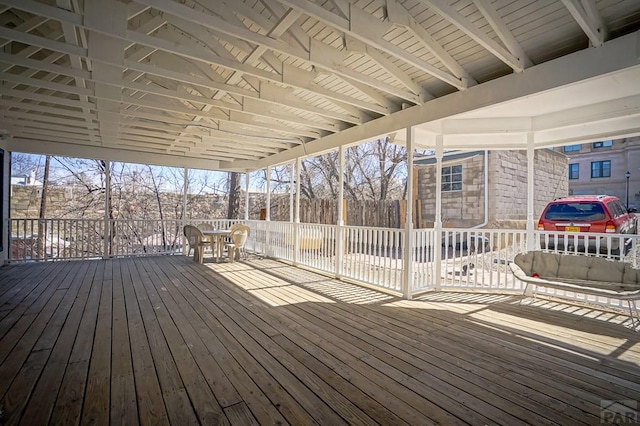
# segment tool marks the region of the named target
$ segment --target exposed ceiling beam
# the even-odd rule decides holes
[[[385,40],[383,36],[392,29],[392,24],[377,19],[353,4],[350,4],[349,19],[336,15],[316,4],[305,0],[279,0],[283,4],[297,9],[309,16],[335,28],[346,34],[367,44],[400,59],[417,68],[461,90],[467,87],[462,81],[454,76],[414,56],[397,46]]]
[[[40,154],[60,155],[81,158],[97,158],[112,161],[118,161],[132,163],[151,164],[163,166],[196,168],[207,170],[220,170],[219,161],[201,158],[200,155],[182,157],[171,154],[157,153],[152,156],[145,150],[118,147],[114,148],[57,142],[28,138],[13,138],[6,142],[6,148],[10,151]]]
[[[585,33],[594,47],[601,47],[604,42],[604,32],[601,26],[601,21],[595,5],[588,1],[586,3],[588,6],[589,12],[588,14],[580,0],[562,0],[562,2]]]
[[[486,34],[478,28],[467,18],[459,13],[450,5],[448,1],[442,0],[419,0],[441,16],[455,25],[462,31],[487,50],[517,72],[523,71],[525,67],[522,59],[517,58],[497,43]]]
[[[456,92],[381,118],[305,144],[305,147],[298,147],[251,164],[241,162],[220,164],[224,168],[255,169],[291,161],[296,158],[330,150],[341,146],[374,139],[382,135],[393,133],[405,128],[431,122],[471,111],[525,97],[541,92],[557,89],[628,68],[640,66],[640,59],[636,54],[640,49],[640,31],[608,41],[601,49],[587,49],[528,68],[526,73],[515,73],[472,87],[465,91]],[[514,143],[511,148],[519,146]]]
[[[415,103],[419,102],[417,97],[409,93],[399,91],[395,88],[390,88],[366,76],[344,67],[340,67],[341,60],[336,58],[344,57],[345,53],[330,46],[312,39],[308,51],[303,50],[277,39],[254,32],[246,28],[231,24],[216,16],[212,15],[206,16],[193,9],[170,0],[137,0],[140,2],[167,13],[208,28],[215,32],[219,32],[233,36],[259,46],[285,54],[323,68],[331,69],[335,73],[359,81],[364,84],[377,84],[381,90],[394,90],[397,96],[401,92],[402,97]],[[181,48],[182,55],[187,55],[199,60],[210,61],[224,67],[242,72],[257,77],[298,87],[298,79],[287,80],[283,69],[280,79],[272,73],[259,72],[256,68],[237,62],[233,64],[227,63],[220,58],[205,58],[200,55],[190,56],[195,54],[188,49]],[[382,114],[391,113],[387,110],[377,108],[369,110]],[[137,42],[151,46],[152,40],[142,40],[138,39]],[[353,101],[348,102],[363,108],[371,108],[366,106]],[[301,69],[297,68],[297,72],[302,73]],[[164,46],[165,51],[170,46]]]
[[[485,18],[489,24],[512,55],[514,56],[527,68],[533,65],[532,61],[531,61],[500,16],[492,2],[483,0],[474,0],[475,5]]]
[[[469,87],[477,84],[476,80],[433,38],[426,29],[411,16],[405,7],[396,0],[386,0],[387,14],[390,23],[405,28],[413,33],[416,38],[446,67],[456,77],[465,83],[465,87]]]

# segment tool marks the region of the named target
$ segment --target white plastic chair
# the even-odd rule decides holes
[[[185,225],[183,232],[188,242],[189,246],[187,253],[188,256],[192,248],[194,251],[194,260],[200,262],[198,263],[203,263],[204,253],[204,249],[207,245],[211,245],[211,239],[203,235],[201,231],[196,227],[192,225]]]
[[[237,251],[238,257],[243,254],[246,259],[246,253],[244,249],[245,244],[250,234],[250,230],[249,226],[241,224],[235,224],[230,232],[229,237],[233,241],[225,245],[227,249],[230,261],[230,262],[234,262],[235,256]]]

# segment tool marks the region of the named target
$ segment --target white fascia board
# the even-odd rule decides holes
[[[306,144],[306,153],[301,146],[263,160],[257,163],[257,168],[263,168],[270,164],[276,164],[291,161],[297,157],[309,155],[359,141],[368,141],[404,128],[434,121],[490,106],[510,101],[546,91],[552,90],[640,65],[640,60],[638,56],[640,31],[610,41],[598,49],[589,48],[527,69],[523,72],[511,74],[470,88],[465,91],[456,92],[366,123],[316,140]],[[249,169],[255,165],[238,163],[240,168]],[[228,165],[221,163],[223,168]]]
[[[149,164],[163,166],[196,168],[206,170],[220,170],[219,161],[193,157],[154,153],[129,149],[115,148],[55,142],[22,138],[13,138],[6,142],[6,149],[15,152],[69,156],[79,158],[99,159],[132,163]]]
[[[532,119],[528,117],[496,117],[498,118],[460,119],[453,118],[443,120],[441,126],[442,134],[447,135],[466,135],[473,136],[487,134],[494,134],[519,133],[530,131],[532,130]]]
[[[576,126],[555,129],[544,131],[536,132],[534,139],[536,146],[562,145],[572,142],[584,142],[590,140],[597,141],[609,139],[616,139],[630,135],[636,135],[640,134],[640,112],[623,117],[618,117],[608,120],[590,123],[586,122]]]
[[[588,123],[592,123],[609,120],[630,115],[637,115],[640,111],[640,94],[626,97],[565,110],[558,113],[551,113],[538,116],[533,118],[533,128],[535,132],[545,131],[565,127],[570,127]]]
[[[460,150],[489,149],[513,148],[526,149],[527,137],[527,133],[494,134],[481,134],[475,135],[471,138],[467,135],[453,135],[447,134],[443,135],[443,141],[447,150],[451,149]]]

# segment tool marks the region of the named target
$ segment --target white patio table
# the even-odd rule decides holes
[[[225,230],[201,230],[202,234],[205,235],[211,236],[216,239],[216,261],[219,262],[224,248],[224,239],[229,236],[231,231],[229,229]]]

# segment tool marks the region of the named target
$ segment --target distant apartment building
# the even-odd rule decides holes
[[[628,138],[570,145],[555,148],[556,151],[564,153],[568,158],[569,195],[593,195],[604,194],[617,196],[623,204],[627,205],[627,193],[629,207],[634,207],[640,210],[640,136]]]

